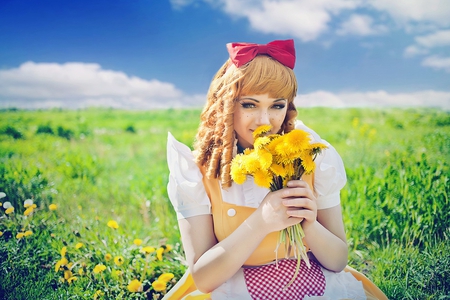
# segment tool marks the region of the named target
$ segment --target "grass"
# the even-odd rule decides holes
[[[183,254],[175,215],[167,196],[166,136],[170,130],[180,142],[192,145],[198,123],[200,110],[163,110],[138,112],[103,109],[90,109],[77,111],[52,110],[42,111],[5,110],[0,112],[0,192],[7,194],[0,202],[10,202],[16,211],[8,215],[0,208],[0,291],[6,299],[117,299],[126,298],[159,299],[184,272]],[[392,299],[447,299],[449,294],[449,201],[450,113],[433,109],[382,109],[339,109],[310,108],[299,110],[299,118],[337,148],[346,166],[348,183],[341,193],[344,220],[351,252],[349,264],[365,273]],[[174,278],[166,282],[165,289],[157,291],[152,285],[164,273],[174,274]],[[130,292],[127,286],[135,278],[142,284],[143,292]],[[31,215],[24,216],[26,199],[32,199],[36,207]],[[65,257],[68,261],[59,271],[54,267],[62,258],[62,247],[66,247]],[[158,259],[156,252],[167,245],[172,248]],[[107,269],[96,274],[93,268],[102,263]],[[16,234],[28,230],[33,234],[17,239]],[[114,229],[107,226],[109,220],[117,221],[119,227]],[[124,262],[120,265],[114,264],[114,257],[123,256]],[[142,250],[145,246],[155,248],[151,254]],[[57,210],[48,210],[51,203],[59,205]],[[136,238],[143,240],[139,246],[133,242]],[[68,275],[78,278],[68,282]],[[113,257],[106,261],[107,253]]]

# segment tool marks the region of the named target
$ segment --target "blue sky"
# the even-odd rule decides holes
[[[450,1],[446,0],[174,0],[108,0],[73,1],[39,0],[0,0],[0,107],[43,108],[57,107],[74,108],[97,106],[137,109],[202,105],[212,76],[228,57],[225,44],[229,42],[244,42],[265,43],[277,39],[295,39],[297,54],[296,73],[300,88],[295,102],[300,106],[327,106],[338,107],[361,106],[432,106],[450,109]]]

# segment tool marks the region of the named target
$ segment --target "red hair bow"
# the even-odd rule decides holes
[[[294,42],[291,38],[290,40],[276,40],[264,45],[265,44],[241,43],[227,43],[227,49],[230,55],[230,59],[237,68],[249,62],[257,56],[257,55],[262,54],[268,55],[270,56],[282,64],[292,69],[294,68],[295,64],[295,53]]]

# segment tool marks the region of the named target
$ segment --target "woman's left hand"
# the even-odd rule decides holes
[[[288,208],[287,213],[290,217],[301,218],[303,219],[302,223],[302,227],[304,228],[317,221],[317,209],[316,198],[313,192],[309,186],[305,181],[299,180],[292,180],[287,183],[288,188],[283,191],[283,198],[288,198],[281,203]]]

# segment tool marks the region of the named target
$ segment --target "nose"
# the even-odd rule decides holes
[[[262,125],[266,125],[270,124],[270,119],[269,114],[267,110],[262,110],[264,111],[261,111],[257,119],[257,124],[258,126]]]

